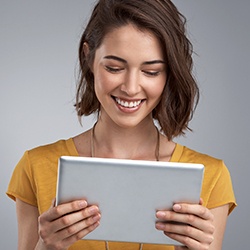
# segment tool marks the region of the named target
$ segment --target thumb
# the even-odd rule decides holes
[[[55,207],[56,203],[56,198],[53,198],[51,204],[51,208]]]
[[[204,199],[200,198],[199,205],[203,205],[203,200]]]

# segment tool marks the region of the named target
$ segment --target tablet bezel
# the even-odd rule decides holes
[[[199,203],[204,167],[202,164],[186,163],[164,162],[102,158],[63,156],[59,158],[58,169],[58,175],[56,201],[56,205],[80,199],[86,199],[89,204],[95,204],[99,206],[101,211],[102,216],[99,227],[83,238],[89,240],[97,240],[144,243],[176,245],[181,245],[176,241],[171,239],[163,234],[163,232],[155,229],[155,224],[156,220],[155,213],[158,210],[171,210],[173,204],[177,202]]]

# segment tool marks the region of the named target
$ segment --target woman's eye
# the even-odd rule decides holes
[[[150,76],[156,76],[160,74],[160,71],[145,71],[144,69],[143,73]]]
[[[109,72],[113,73],[117,73],[121,71],[122,69],[123,68],[115,67],[105,66],[105,69]]]

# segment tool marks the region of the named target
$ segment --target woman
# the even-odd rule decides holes
[[[206,155],[201,154],[173,142],[173,138],[186,132],[200,93],[192,74],[192,47],[185,34],[185,20],[170,0],[100,0],[95,7],[89,22],[82,36],[79,49],[80,75],[76,101],[76,107],[79,117],[97,112],[99,116],[94,127],[73,138],[37,148],[26,152],[14,171],[7,194],[16,201],[18,224],[19,249],[117,249],[216,249],[221,249],[227,217],[236,205],[229,173],[223,162]],[[61,155],[138,159],[157,161],[173,161],[201,163],[205,165],[205,174],[202,189],[200,204],[175,204],[172,211],[158,211],[155,216],[162,221],[155,224],[156,230],[161,230],[165,235],[182,243],[183,247],[159,245],[108,242],[80,240],[101,224],[101,215],[98,206],[91,206],[83,199],[54,207],[57,172],[57,160]],[[155,120],[161,129],[156,129]]]

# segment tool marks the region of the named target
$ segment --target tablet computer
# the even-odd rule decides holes
[[[173,204],[178,202],[199,203],[204,168],[203,164],[164,162],[136,160],[127,160],[104,158],[76,157],[69,156],[64,156],[59,159],[56,201],[56,205],[79,199],[86,199],[89,205],[95,204],[99,206],[102,215],[99,227],[83,238],[89,240],[96,240],[145,243],[157,244],[180,245],[177,241],[171,239],[155,228],[155,223],[157,219],[155,216],[156,210],[171,210]]]

